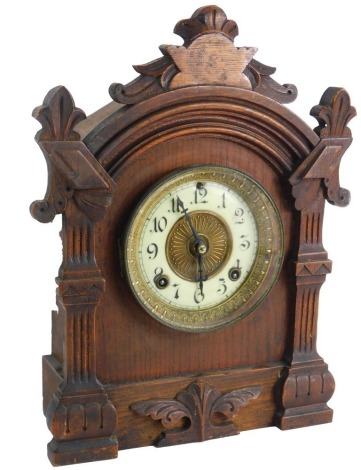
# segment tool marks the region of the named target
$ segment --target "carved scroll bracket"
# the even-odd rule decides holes
[[[220,437],[234,435],[239,433],[235,424],[231,420],[237,416],[241,408],[248,405],[249,401],[257,399],[261,391],[261,387],[252,387],[235,390],[224,394],[204,383],[192,383],[185,391],[181,391],[174,399],[159,399],[142,401],[131,405],[131,409],[142,416],[149,416],[155,420],[160,420],[163,426],[170,431],[162,433],[155,444],[160,447],[184,443],[197,442]],[[228,420],[219,424],[215,419],[217,414],[223,415]],[[187,421],[179,428],[185,417]]]
[[[79,209],[91,220],[99,220],[104,216],[106,207],[110,204],[114,185],[113,181],[81,140],[79,135],[74,129],[75,125],[86,117],[84,112],[75,106],[71,95],[65,87],[60,86],[51,90],[44,99],[44,104],[34,110],[33,115],[44,127],[36,134],[36,140],[43,152],[47,162],[49,175],[47,192],[43,200],[33,202],[30,208],[32,216],[37,220],[44,223],[51,222],[57,214],[65,212],[70,199],[74,200]]]
[[[182,20],[175,26],[174,33],[184,38],[184,44],[180,46],[164,45],[160,47],[163,57],[147,64],[133,67],[140,75],[137,79],[126,85],[115,83],[110,86],[110,94],[113,100],[126,104],[134,104],[151,97],[167,91],[189,86],[210,85],[232,86],[254,91],[282,103],[292,102],[297,96],[297,88],[293,85],[280,85],[269,76],[275,72],[275,68],[266,66],[252,59],[258,48],[252,47],[236,47],[233,40],[238,34],[238,25],[232,20],[228,20],[223,10],[213,5],[197,9],[190,19]]]
[[[351,131],[347,126],[348,122],[356,115],[356,109],[350,105],[350,99],[348,94],[343,88],[327,88],[320,101],[320,104],[312,108],[311,113],[319,122],[319,126],[314,130],[320,137],[319,143],[303,162],[299,166],[291,177],[290,182],[293,187],[293,194],[296,200],[295,207],[299,210],[306,208],[318,197],[318,193],[323,190],[324,198],[332,204],[343,207],[349,204],[350,194],[348,190],[340,187],[339,180],[339,167],[342,156],[350,145],[352,141]]]

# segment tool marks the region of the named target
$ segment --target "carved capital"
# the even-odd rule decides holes
[[[228,20],[223,10],[213,5],[197,9],[190,19],[182,20],[175,26],[174,33],[184,38],[184,44],[180,46],[164,45],[160,47],[163,57],[144,65],[134,66],[135,70],[142,75],[127,85],[115,83],[110,86],[110,96],[117,102],[128,104],[134,104],[151,97],[169,90],[195,85],[213,85],[232,86],[251,90],[269,97],[281,103],[287,103],[293,101],[297,95],[297,88],[292,85],[281,85],[275,82],[270,76],[275,72],[275,68],[266,66],[252,59],[258,48],[253,47],[236,47],[233,40],[238,34],[238,25],[232,20]]]
[[[66,88],[61,86],[53,89],[45,97],[43,105],[34,110],[33,115],[44,127],[36,134],[36,140],[43,152],[47,162],[49,175],[47,192],[44,199],[32,203],[30,210],[33,217],[43,223],[51,222],[57,214],[63,213],[66,209],[70,198],[74,200],[78,208],[92,220],[99,220],[104,216],[106,207],[110,204],[112,195],[113,181],[81,140],[79,134],[74,130],[74,126],[86,117],[84,112],[75,106],[72,97]]]
[[[101,293],[105,291],[105,279],[101,278],[96,279],[82,279],[58,280],[58,286],[57,293],[63,304],[67,306],[74,305],[83,305],[96,304],[99,302]]]
[[[302,262],[300,261],[295,263],[295,271],[296,277],[302,278],[310,276],[323,276],[330,273],[332,269],[332,261],[327,259],[328,260],[311,260]]]
[[[237,416],[241,408],[247,405],[249,401],[258,398],[261,391],[260,387],[241,388],[224,394],[204,383],[192,383],[185,391],[181,391],[174,399],[159,399],[142,401],[131,405],[131,409],[142,416],[149,416],[155,420],[160,420],[165,429],[172,429],[172,431],[162,433],[157,440],[157,446],[165,446],[183,443],[195,442],[238,434],[237,426],[231,420]],[[225,422],[217,423],[216,418],[217,413],[229,419]],[[179,428],[179,425],[186,417],[186,424]]]

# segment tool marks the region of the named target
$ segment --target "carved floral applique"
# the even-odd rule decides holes
[[[236,417],[242,407],[248,405],[249,401],[257,399],[261,391],[261,387],[242,388],[224,394],[204,383],[191,383],[186,391],[182,391],[173,399],[159,399],[142,401],[131,405],[131,409],[142,416],[149,416],[154,420],[160,420],[163,426],[171,430],[160,434],[156,445],[160,447],[184,443],[197,442],[220,437],[235,435],[239,433],[235,424],[230,420]],[[229,419],[221,423],[214,421],[217,414]],[[179,424],[186,418],[184,426],[179,428]]]

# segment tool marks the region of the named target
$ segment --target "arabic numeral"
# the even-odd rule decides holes
[[[205,296],[203,292],[202,292],[200,288],[198,288],[195,292],[194,296],[194,300],[196,304],[199,304],[204,300]]]
[[[173,213],[180,212],[179,205],[179,199],[173,198],[171,200],[171,210],[167,211]]]
[[[247,235],[243,235],[240,237],[242,241],[241,240],[240,248],[242,251],[246,251],[250,246],[251,245],[250,241],[246,239],[249,236]]]
[[[154,270],[154,272],[155,276],[153,280],[156,284],[156,282],[158,279],[159,278],[163,275],[163,269],[160,267],[159,267]]]
[[[243,219],[244,211],[242,208],[239,208],[235,210],[234,220],[235,218],[235,224],[243,224],[245,221],[244,217]]]
[[[160,267],[159,267],[154,270],[155,277],[153,279],[154,282],[156,287],[159,289],[165,289],[169,284],[169,277],[163,273],[163,269]]]
[[[195,204],[202,203],[204,204],[208,202],[209,201],[205,200],[204,199],[207,195],[208,192],[206,188],[204,188],[204,184],[200,182],[199,181],[196,185],[196,189],[194,193],[194,202]]]
[[[173,284],[173,286],[175,289],[175,293],[174,298],[177,299],[179,298],[179,294],[180,284]]]
[[[217,291],[220,295],[224,295],[226,293],[227,289],[227,285],[225,284],[225,280],[224,278],[220,278],[219,281],[220,282],[219,287]]]
[[[158,248],[157,244],[153,243],[151,243],[147,248],[147,252],[150,256],[149,255],[149,259],[154,260],[156,257],[158,253]]]
[[[163,232],[167,226],[167,218],[163,216],[158,221],[157,217],[154,218],[153,223],[153,230],[149,230],[152,232],[153,231],[157,233],[159,232]]]

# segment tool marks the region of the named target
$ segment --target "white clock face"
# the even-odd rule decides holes
[[[217,166],[191,168],[173,175],[165,180],[148,194],[138,207],[128,229],[125,257],[129,282],[137,299],[153,317],[170,326],[189,331],[206,331],[221,327],[248,313],[259,303],[269,290],[277,275],[282,257],[282,230],[277,212],[265,190],[249,177],[237,171]]]
[[[258,247],[258,238],[256,222],[248,205],[239,194],[224,184],[212,181],[193,181],[182,184],[166,194],[156,205],[145,220],[140,240],[139,260],[141,272],[152,291],[167,304],[189,310],[208,308],[222,303],[233,294],[244,281],[252,268]],[[192,226],[205,244],[206,251],[203,255],[196,252],[196,240],[192,232]],[[202,288],[200,286],[200,268],[199,257],[202,257],[202,273],[204,278]],[[191,217],[189,223],[185,217],[185,212]],[[165,287],[159,286],[163,278]],[[179,204],[179,200],[183,205],[183,210]]]

